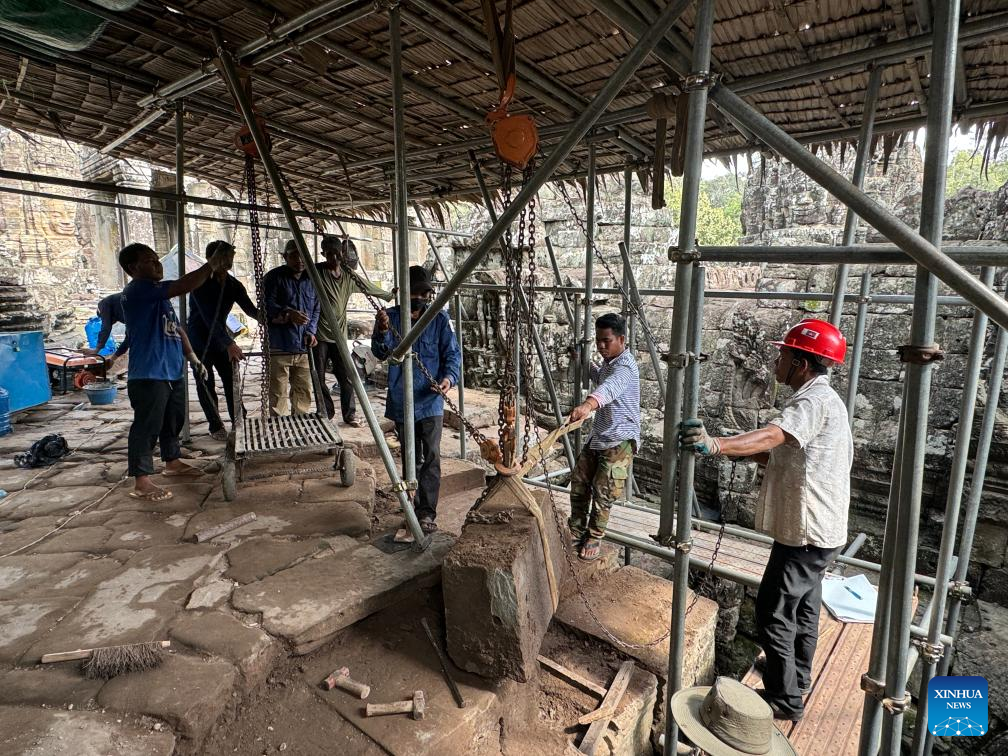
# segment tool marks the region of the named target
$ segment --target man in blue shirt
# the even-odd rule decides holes
[[[269,347],[269,400],[271,411],[278,415],[307,414],[313,411],[313,395],[310,364],[311,350],[317,343],[316,335],[320,312],[320,304],[314,286],[305,272],[305,266],[295,241],[291,239],[286,244],[284,254],[285,264],[269,271],[263,278],[263,293],[268,324]]]
[[[569,522],[574,547],[579,549],[579,557],[585,561],[593,561],[600,556],[601,540],[604,535],[613,503],[623,495],[634,456],[640,444],[641,429],[640,410],[640,384],[638,366],[631,351],[626,348],[626,322],[614,312],[599,316],[595,323],[596,347],[603,359],[601,365],[591,364],[590,376],[597,386],[584,402],[573,408],[569,421],[578,421],[597,411],[586,444],[580,451],[571,479],[571,514]]]
[[[440,384],[434,388],[421,370],[414,366],[412,391],[414,399],[415,452],[417,469],[417,490],[414,507],[421,527],[426,534],[437,530],[435,522],[440,483],[440,446],[443,423],[444,394],[458,383],[461,359],[460,350],[447,313],[441,310],[422,332],[413,347],[416,356]],[[372,351],[379,360],[385,360],[400,341],[402,316],[397,306],[378,311],[372,339]],[[398,438],[403,439],[404,399],[403,369],[399,364],[390,364],[385,416],[395,421]],[[410,266],[410,320],[414,323],[429,305],[433,291],[426,269],[421,266]],[[405,461],[405,448],[401,452]]]
[[[154,484],[150,479],[154,472],[152,453],[155,443],[159,443],[166,477],[202,475],[201,471],[182,462],[178,435],[183,426],[187,410],[184,393],[184,368],[186,359],[195,365],[199,364],[179,324],[170,300],[194,290],[205,282],[216,265],[229,264],[230,260],[216,259],[177,280],[162,281],[163,267],[154,250],[144,244],[134,243],[123,248],[119,254],[119,264],[133,280],[122,291],[123,310],[132,345],[129,351],[129,374],[127,389],[134,416],[128,439],[128,475],[135,477],[135,487],[129,496],[150,501],[162,501],[172,498],[172,493]]]
[[[198,399],[209,423],[210,436],[222,442],[228,438],[219,411],[213,371],[219,375],[230,419],[234,420],[233,376],[232,363],[244,358],[242,350],[235,342],[226,322],[229,314],[236,303],[251,318],[258,319],[258,309],[250,298],[244,285],[224,268],[217,271],[201,286],[189,294],[188,335],[193,349],[207,370],[207,380],[196,382]],[[233,261],[234,247],[226,241],[216,240],[206,246],[206,256],[208,260],[221,253]]]

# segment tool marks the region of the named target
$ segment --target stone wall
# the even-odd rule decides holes
[[[726,434],[753,429],[774,416],[784,396],[772,379],[771,363],[777,350],[767,343],[803,316],[827,317],[828,304],[811,300],[731,299],[708,298],[704,315],[703,344],[709,359],[702,368],[701,414],[714,432]],[[851,533],[863,531],[869,536],[863,555],[879,557],[903,377],[895,348],[909,340],[909,306],[870,304],[867,335],[854,419],[856,456],[852,479]],[[744,244],[835,244],[841,241],[846,209],[788,163],[769,162],[762,170],[759,165],[746,177],[743,208]],[[936,338],[946,352],[946,359],[934,370],[919,569],[931,571],[941,533],[949,464],[957,425],[966,348],[973,312],[966,307],[941,307]],[[983,578],[980,591],[991,597],[1005,581],[1008,499],[1008,451],[1006,426],[999,422],[978,529],[973,580]],[[482,292],[463,296],[467,385],[495,388],[503,350],[501,301],[497,294]],[[631,251],[640,288],[673,288],[674,276],[666,251],[677,235],[669,210],[653,211],[636,184],[632,210]],[[707,288],[740,291],[830,292],[833,284],[833,267],[755,264],[707,265]],[[1008,242],[1008,185],[995,193],[966,189],[947,202],[945,236],[949,244],[984,240]],[[698,467],[697,485],[703,504],[721,509],[730,521],[752,527],[760,471],[752,464],[732,464],[703,462]],[[908,224],[919,222],[921,158],[911,144],[894,153],[883,175],[879,155],[865,186],[870,195],[893,208]],[[585,239],[560,192],[543,190],[538,210],[540,240],[549,235],[565,283],[583,286]],[[656,492],[660,478],[662,420],[657,383],[640,335],[637,354],[641,370],[645,444],[634,470],[644,491]],[[539,295],[540,329],[564,411],[570,407],[573,371],[567,354],[575,338],[558,298]],[[622,239],[623,187],[610,178],[597,203],[598,245],[618,276],[621,270],[617,245]],[[872,292],[912,294],[915,269],[902,266],[874,267]],[[645,297],[646,313],[661,352],[667,352],[672,300],[668,297]],[[504,279],[499,254],[492,254],[476,278],[498,284]],[[596,295],[593,299],[594,314],[621,309],[620,296]],[[552,423],[544,387],[537,382],[536,410],[544,424]],[[541,240],[537,259],[540,281],[554,281]],[[596,257],[594,286],[615,286]],[[982,406],[993,343],[991,328],[980,390]],[[849,304],[842,323],[844,332],[853,338],[855,307]],[[847,367],[834,371],[833,384],[846,397]],[[832,157],[835,168],[850,173],[854,154]],[[470,215],[470,229],[485,230],[489,220],[477,213]],[[883,241],[873,229],[861,227],[857,241]],[[578,216],[585,217],[581,194],[568,188]],[[456,241],[451,249],[456,264],[471,250]],[[848,290],[856,293],[862,269],[853,267]]]

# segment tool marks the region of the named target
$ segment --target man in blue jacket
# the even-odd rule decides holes
[[[415,364],[413,374],[415,449],[417,472],[417,490],[414,506],[422,530],[429,534],[437,529],[435,522],[440,483],[440,446],[443,423],[444,394],[458,383],[461,358],[460,350],[447,313],[442,310],[426,327],[414,345],[414,353],[438,383],[437,387],[432,386],[422,371]],[[385,360],[400,341],[402,316],[397,306],[378,311],[372,339],[372,351],[379,360]],[[404,405],[403,369],[400,364],[390,364],[385,416],[395,421],[398,438],[403,439]],[[427,271],[421,266],[410,266],[410,320],[414,323],[429,306],[433,291]],[[405,461],[405,448],[402,452]]]
[[[310,361],[310,352],[317,342],[315,334],[319,323],[320,305],[314,286],[305,271],[305,265],[295,242],[292,238],[286,244],[284,254],[285,264],[267,272],[263,279],[263,293],[268,324],[269,348],[269,400],[271,411],[278,415],[307,414],[314,411]]]

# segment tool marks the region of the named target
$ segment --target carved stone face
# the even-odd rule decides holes
[[[72,237],[76,235],[76,220],[74,207],[67,202],[52,200],[45,200],[45,207],[44,220],[47,232],[55,236],[68,236]]]
[[[826,222],[825,213],[825,196],[821,190],[807,188],[796,196],[792,203],[791,212],[791,222],[801,225],[816,225]]]

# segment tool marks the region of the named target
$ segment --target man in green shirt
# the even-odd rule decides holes
[[[392,301],[392,295],[366,280],[356,273],[359,263],[356,247],[351,240],[332,235],[325,235],[320,246],[326,260],[318,266],[323,288],[317,293],[331,302],[338,319],[334,324],[326,316],[324,308],[321,312],[314,355],[316,370],[320,380],[324,384],[327,363],[331,360],[334,374],[338,382],[343,421],[351,426],[360,427],[361,423],[356,417],[355,399],[349,372],[354,366],[344,366],[337,350],[336,341],[348,339],[346,311],[352,293],[364,293],[386,301]],[[333,400],[328,391],[323,390],[322,395],[330,420],[335,416],[335,410]]]

